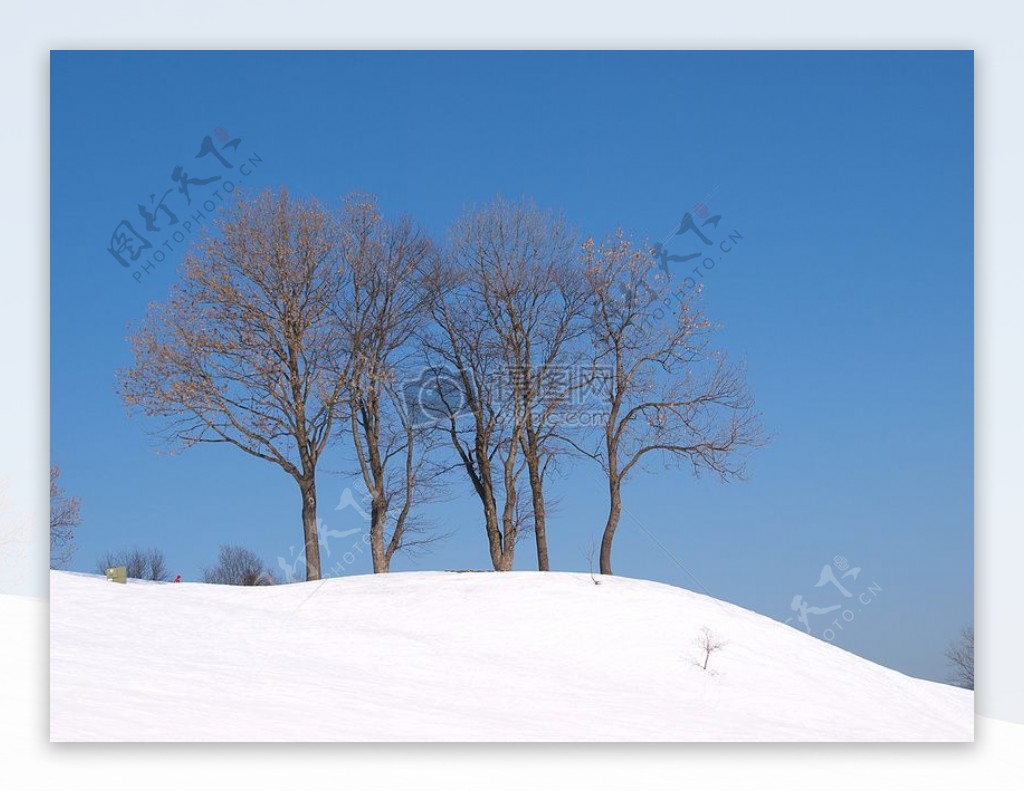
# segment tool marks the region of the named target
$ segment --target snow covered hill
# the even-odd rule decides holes
[[[241,588],[196,584],[110,583],[97,576],[52,572],[51,577],[51,738],[55,740],[412,740],[642,740],[972,740],[974,694],[950,686],[914,679],[856,656],[753,612],[676,587],[615,576],[595,586],[588,575],[563,573],[410,573],[353,577],[267,588]],[[695,638],[705,625],[726,642],[704,669]]]

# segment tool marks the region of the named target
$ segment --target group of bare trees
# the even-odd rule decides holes
[[[491,559],[495,570],[511,570],[518,537],[527,523],[535,535],[539,570],[549,569],[543,484],[546,470],[560,447],[555,419],[574,385],[564,374],[571,369],[573,347],[582,336],[586,292],[578,270],[578,241],[560,218],[543,213],[529,202],[514,204],[499,200],[482,209],[469,212],[454,225],[448,247],[436,258],[427,280],[430,320],[421,345],[435,382],[424,384],[436,394],[437,417],[481,505]],[[520,490],[524,470],[530,499],[524,504]]]
[[[134,548],[106,553],[97,560],[96,569],[100,574],[104,574],[108,568],[125,567],[126,578],[155,581],[170,581],[170,576],[163,553],[160,549],[146,549]]]
[[[321,577],[316,514],[318,464],[332,441],[347,446],[370,497],[370,541],[374,572],[387,572],[395,553],[422,540],[416,507],[453,478],[464,476],[479,505],[493,569],[510,570],[519,538],[533,533],[539,570],[549,569],[546,480],[551,470],[584,457],[596,461],[608,480],[609,510],[601,541],[600,571],[611,575],[611,546],[622,511],[622,485],[627,475],[649,463],[684,464],[728,478],[742,473],[743,450],[762,442],[741,372],[709,347],[713,328],[701,313],[694,293],[669,293],[645,244],[634,244],[622,231],[602,241],[581,238],[559,217],[528,202],[496,201],[464,213],[441,244],[408,219],[387,221],[371,196],[350,195],[337,210],[281,191],[238,200],[188,255],[167,303],[154,306],[131,336],[135,362],[121,374],[121,392],[129,407],[165,420],[169,439],[183,444],[226,443],[279,466],[294,479],[300,491],[307,580]]]

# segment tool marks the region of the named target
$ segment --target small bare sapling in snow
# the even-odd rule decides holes
[[[708,662],[711,654],[725,646],[726,642],[719,639],[707,626],[701,628],[700,632],[696,640],[698,646],[704,652],[703,669],[707,671]]]
[[[590,544],[586,546],[581,546],[581,549],[588,560],[590,576],[592,581],[595,585],[600,585],[601,581],[596,578],[594,574],[594,558],[596,551],[595,541],[591,540]]]

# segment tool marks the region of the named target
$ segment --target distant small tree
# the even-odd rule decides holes
[[[54,569],[60,569],[69,561],[75,550],[74,539],[74,531],[80,523],[80,502],[78,498],[68,497],[59,485],[60,467],[51,465],[50,470],[50,566]]]
[[[581,546],[581,549],[588,561],[589,572],[592,582],[596,585],[600,585],[601,581],[596,578],[594,574],[594,559],[596,551],[596,545],[592,538],[590,545]]]
[[[125,566],[128,578],[144,580],[163,581],[169,580],[169,576],[164,558],[163,552],[157,549],[144,549],[135,548],[106,553],[97,560],[97,571],[102,574],[109,568]]]
[[[954,684],[972,690],[974,689],[974,635],[972,626],[963,627],[960,637],[950,645],[946,652],[946,656],[952,669],[952,680]]]
[[[272,571],[257,555],[240,546],[228,545],[220,547],[217,563],[214,567],[204,570],[204,582],[210,584],[245,586],[265,586],[278,584],[278,580]]]
[[[712,653],[724,647],[726,643],[718,638],[707,626],[702,627],[697,639],[697,643],[699,647],[704,653],[703,669],[707,670],[708,661]]]

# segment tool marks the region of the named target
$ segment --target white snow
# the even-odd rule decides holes
[[[907,677],[753,612],[693,592],[653,582],[615,577],[595,586],[587,574],[521,572],[499,573],[409,573],[352,577],[266,588],[242,588],[196,584],[111,583],[98,576],[51,572],[50,699],[51,739],[61,741],[237,740],[582,741],[853,740],[962,741],[973,740],[973,692]],[[702,670],[696,636],[704,625],[727,643]]]

